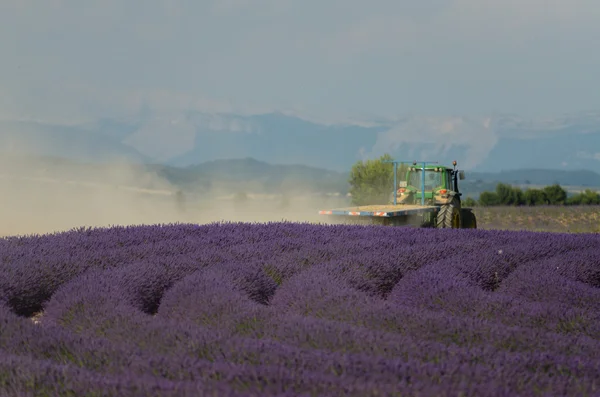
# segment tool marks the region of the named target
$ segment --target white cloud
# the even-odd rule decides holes
[[[446,154],[456,146],[464,146],[468,147],[465,159],[461,160],[461,166],[467,168],[474,167],[483,161],[497,142],[496,132],[491,128],[489,119],[469,119],[461,117],[414,117],[405,122],[401,123],[387,131],[379,134],[376,143],[368,157],[375,157],[387,152],[398,150],[402,144],[429,144],[428,148],[417,153],[413,150],[409,155],[430,159],[437,158]]]

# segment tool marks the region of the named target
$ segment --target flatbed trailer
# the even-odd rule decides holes
[[[391,205],[369,205],[340,208],[319,211],[319,215],[327,215],[334,219],[343,223],[360,224],[373,224],[399,226],[405,225],[424,226],[431,221],[432,215],[440,211],[441,206],[429,206],[401,204]]]
[[[370,205],[339,208],[319,211],[319,215],[326,215],[343,223],[358,224],[369,224],[399,226],[440,227],[440,223],[437,220],[437,215],[448,210],[442,205],[432,205],[428,206],[404,204],[391,205]],[[459,208],[460,218],[457,223],[453,223],[448,227],[467,228],[477,228],[476,220],[471,208],[463,208]]]
[[[396,205],[372,205],[358,206],[319,211],[320,215],[360,216],[375,217],[384,217],[388,218],[401,216],[403,217],[409,215],[418,215],[426,213],[432,213],[439,212],[441,206],[433,206],[411,205],[402,204]]]

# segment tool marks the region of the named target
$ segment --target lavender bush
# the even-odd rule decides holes
[[[0,395],[179,396],[592,396],[600,395],[600,238],[592,234],[579,235],[479,230],[449,230],[281,223],[261,224],[228,223],[207,225],[165,225],[76,230],[60,234],[0,239]]]

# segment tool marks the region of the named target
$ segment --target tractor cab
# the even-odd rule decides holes
[[[426,194],[441,189],[448,189],[449,186],[452,186],[446,178],[450,175],[444,172],[429,168],[425,170],[424,186]],[[422,175],[422,170],[417,168],[417,169],[408,171],[406,181],[409,188],[417,191],[420,193],[423,180]]]
[[[398,183],[396,198],[398,204],[418,204],[423,203],[427,205],[442,204],[446,204],[451,201],[454,196],[460,197],[458,187],[457,179],[464,179],[464,172],[452,168],[433,165],[427,165],[423,167],[413,165],[408,167],[405,174],[405,178]],[[392,192],[392,202],[393,200],[394,192]],[[424,200],[421,199],[424,194]]]

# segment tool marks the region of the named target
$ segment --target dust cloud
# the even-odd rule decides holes
[[[115,225],[131,225],[185,223],[204,224],[222,221],[258,222],[281,221],[331,223],[324,216],[318,215],[318,210],[345,205],[345,198],[327,197],[323,195],[268,195],[260,194],[260,186],[255,184],[251,192],[241,195],[215,188],[210,191],[194,189],[193,183],[185,189],[171,183],[157,172],[148,167],[116,160],[101,165],[78,163],[61,159],[43,158],[14,153],[0,155],[0,237],[61,232],[80,227],[109,227]]]

